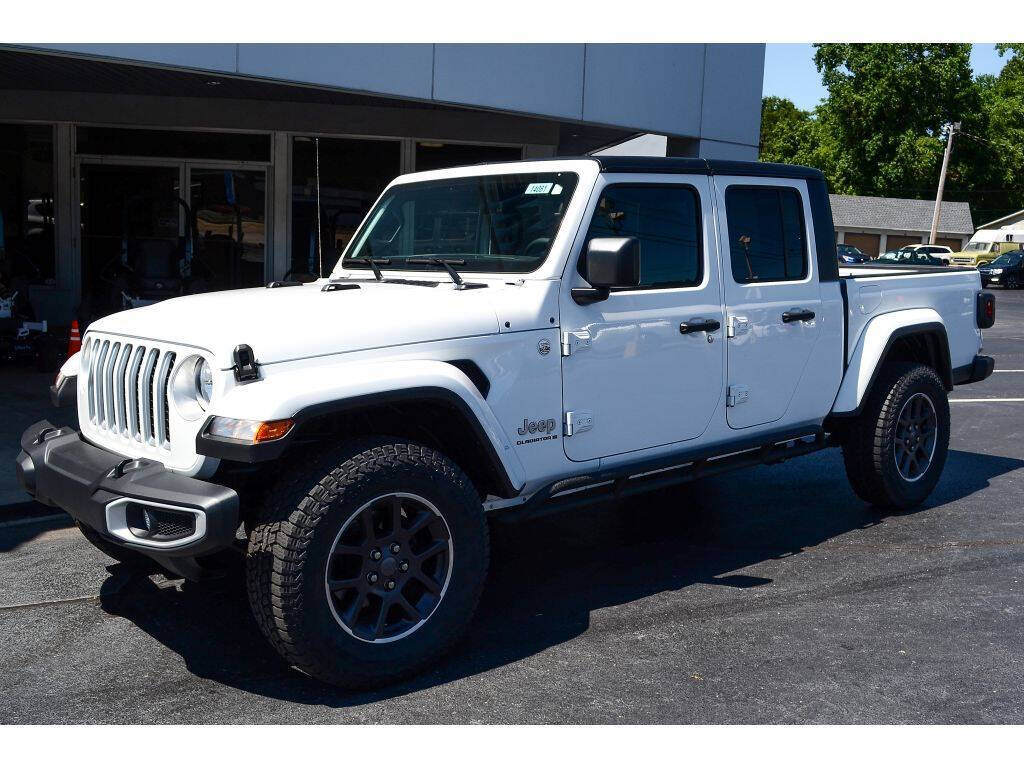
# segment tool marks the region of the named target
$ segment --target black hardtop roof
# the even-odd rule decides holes
[[[534,162],[576,160],[589,160],[597,163],[602,172],[615,173],[690,174],[744,176],[825,180],[822,171],[805,166],[773,163],[695,158],[640,156],[593,155],[589,156],[569,156],[531,159],[511,162]],[[511,161],[486,162],[479,165],[505,164]]]
[[[813,168],[797,165],[714,159],[640,156],[592,156],[588,158],[598,161],[602,171],[610,173],[647,173],[751,176],[810,179],[824,179],[822,172]]]

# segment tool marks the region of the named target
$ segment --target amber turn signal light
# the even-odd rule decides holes
[[[276,440],[285,436],[294,425],[293,419],[283,419],[274,421],[262,422],[257,429],[253,441],[255,444]]]

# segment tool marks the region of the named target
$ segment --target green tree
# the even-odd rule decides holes
[[[956,156],[958,163],[974,161],[974,165],[962,171],[977,223],[982,223],[1018,209],[1024,208],[1024,44],[1000,44],[996,46],[1000,54],[1010,56],[997,77],[983,76],[976,79],[981,106],[979,116],[972,126],[964,126],[965,135],[960,145],[966,151]]]
[[[811,113],[797,108],[791,100],[775,96],[763,97],[761,118],[760,159],[766,162],[800,163],[799,158],[813,150],[813,141],[814,123]]]
[[[819,168],[828,174],[834,152],[834,142],[830,136],[821,131],[819,123],[810,112],[797,108],[791,100],[775,96],[763,97],[759,156],[762,161],[799,164]]]
[[[817,44],[814,60],[829,94],[812,114],[798,109],[788,100],[770,96],[762,101],[761,159],[810,165],[822,169],[834,192],[929,199],[935,194],[948,123],[961,122],[961,132],[956,138],[946,186],[946,200],[969,200],[975,222],[979,224],[1024,207],[1024,43],[1003,43],[995,47],[1007,60],[998,76],[984,75],[972,79],[969,62],[970,44]]]
[[[926,197],[935,187],[943,151],[945,125],[980,113],[980,94],[970,72],[970,44],[829,44],[816,44],[815,63],[829,94],[817,109],[818,132],[831,140],[831,167],[825,169],[834,189],[862,194],[901,197]]]

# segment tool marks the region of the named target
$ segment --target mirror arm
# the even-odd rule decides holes
[[[606,300],[610,293],[608,287],[601,287],[597,288],[591,287],[579,287],[571,289],[571,298],[579,305],[584,306]]]

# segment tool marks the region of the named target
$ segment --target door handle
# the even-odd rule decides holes
[[[719,330],[721,326],[720,322],[712,319],[706,320],[698,318],[694,318],[686,322],[680,323],[679,330],[681,334],[688,334],[698,332],[713,332]]]
[[[788,311],[782,313],[782,321],[785,323],[789,323],[797,321],[808,321],[815,318],[815,311],[804,309],[796,309]]]

